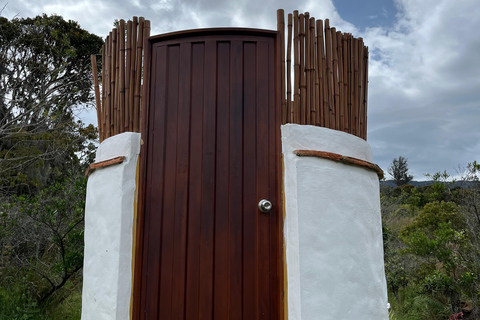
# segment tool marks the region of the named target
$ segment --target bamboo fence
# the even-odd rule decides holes
[[[355,135],[366,140],[367,134],[368,59],[368,48],[364,44],[362,38],[354,38],[351,34],[338,31],[329,25],[329,20],[317,20],[307,12],[300,14],[297,10],[287,15],[286,25],[284,10],[277,10],[277,27],[282,45],[280,54],[281,62],[281,93],[282,123],[293,123],[307,125],[314,125],[342,131]],[[117,26],[108,35],[102,48],[101,76],[98,72],[96,56],[91,55],[100,141],[116,134],[128,131],[140,132],[140,112],[142,93],[142,76],[146,67],[143,61],[144,50],[150,34],[150,22],[142,17],[135,17],[130,21],[120,20]]]
[[[287,36],[285,40],[285,12],[280,8],[277,12],[277,23],[281,44],[281,91],[282,123],[293,123],[307,125],[314,125],[342,131],[355,135],[366,140],[367,136],[368,61],[368,48],[364,44],[362,38],[355,38],[350,34],[339,31],[329,25],[329,20],[317,20],[307,12],[301,13],[295,11],[287,16]],[[292,48],[293,50],[293,85],[292,80]]]
[[[134,17],[130,21],[120,20],[116,27],[108,35],[102,48],[101,73],[99,78],[96,55],[91,56],[93,73],[99,135],[100,142],[107,138],[117,134],[129,131],[134,132],[140,132],[140,114],[142,94],[142,76],[147,73],[143,70],[146,66],[143,62],[144,49],[150,34],[150,22],[142,17]]]

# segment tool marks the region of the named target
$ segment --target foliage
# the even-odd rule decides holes
[[[75,21],[65,21],[59,16],[50,16],[45,15],[32,18],[16,18],[10,21],[0,16],[0,194],[31,193],[36,192],[79,164],[82,153],[91,151],[92,145],[87,141],[96,135],[93,126],[85,128],[83,124],[75,120],[75,110],[85,107],[93,101],[91,74],[89,60],[90,54],[99,52],[102,45],[102,39],[83,30]]]
[[[65,21],[62,17],[42,15],[34,18],[15,18],[11,20],[0,17],[0,319],[79,319],[81,300],[79,272],[83,263],[83,230],[86,180],[82,174],[87,163],[92,163],[97,136],[96,128],[76,120],[76,112],[93,105],[92,77],[90,67],[90,55],[99,53],[103,43],[102,39],[84,30],[74,21]]]
[[[385,267],[388,287],[392,309],[390,313],[390,319],[476,319],[480,317],[480,284],[478,276],[480,272],[480,219],[477,215],[479,206],[480,186],[474,182],[479,180],[480,166],[475,162],[470,164],[462,172],[460,181],[470,181],[469,188],[452,188],[452,178],[445,172],[432,175],[435,183],[430,186],[416,188],[412,186],[405,185],[395,188],[381,187],[382,216],[384,237]]]
[[[20,196],[12,197],[9,203],[3,205],[4,210],[0,222],[3,236],[0,240],[1,247],[8,249],[3,254],[8,260],[5,264],[13,279],[24,277],[28,282],[30,291],[35,300],[42,303],[57,290],[63,286],[83,265],[83,238],[84,204],[86,185],[85,177],[74,176],[66,179],[61,183],[57,183],[41,191],[39,195],[33,196]],[[4,285],[9,285],[8,281]]]
[[[394,158],[392,164],[388,169],[388,173],[391,175],[395,182],[397,186],[405,185],[406,184],[410,182],[413,178],[413,176],[408,174],[408,168],[407,159],[402,156],[399,156],[399,158]]]

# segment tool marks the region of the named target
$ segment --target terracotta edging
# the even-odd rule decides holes
[[[327,159],[349,165],[359,166],[373,171],[377,173],[379,179],[384,179],[384,173],[382,169],[377,165],[373,163],[363,160],[352,157],[345,156],[338,154],[330,152],[310,150],[295,150],[294,154],[298,156],[306,156],[322,158]]]
[[[126,158],[125,156],[121,156],[91,164],[90,164],[85,173],[86,178],[87,177],[97,169],[113,165],[122,163]]]

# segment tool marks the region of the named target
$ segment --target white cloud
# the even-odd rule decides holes
[[[396,23],[391,30],[376,28],[367,29],[362,36],[370,49],[371,57],[369,75],[369,96],[370,118],[371,142],[374,147],[374,154],[380,154],[379,162],[385,169],[393,158],[402,155],[409,157],[411,168],[417,168],[416,177],[427,171],[436,171],[451,170],[459,164],[464,164],[479,158],[480,152],[471,146],[477,146],[480,139],[480,131],[478,127],[480,120],[480,65],[477,61],[480,50],[480,40],[475,31],[480,29],[480,8],[475,0],[452,0],[430,1],[400,0],[396,2],[399,9]],[[379,148],[385,148],[391,152],[384,153]]]
[[[370,51],[369,80],[369,141],[373,148],[375,161],[386,169],[394,157],[406,156],[417,178],[426,172],[452,170],[459,164],[464,165],[469,161],[480,160],[480,76],[479,52],[480,8],[477,0],[395,0],[398,11],[394,25],[389,29],[377,27],[364,29],[361,33],[356,26],[342,19],[331,0],[303,0],[296,2],[288,0],[242,0],[234,1],[212,0],[143,0],[123,1],[26,0],[8,4],[2,15],[10,19],[17,14],[22,17],[31,17],[42,13],[62,15],[66,19],[76,20],[87,30],[103,37],[112,29],[114,19],[130,19],[133,15],[142,16],[152,21],[152,34],[195,28],[229,26],[276,29],[276,10],[284,7],[286,14],[297,9],[303,12],[308,11],[318,19],[330,18],[330,24],[339,30],[363,37]],[[382,14],[393,15],[383,9]]]

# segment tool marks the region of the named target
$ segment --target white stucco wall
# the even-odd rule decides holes
[[[282,150],[284,155],[285,226],[285,231],[288,297],[288,320],[350,319],[355,320],[388,320],[386,280],[384,270],[379,188],[378,177],[376,173],[367,169],[335,162],[330,160],[313,157],[298,157],[292,153],[296,150],[314,150],[331,152],[372,162],[372,152],[367,142],[355,136],[341,132],[319,127],[289,124],[282,126]]]
[[[123,163],[98,169],[91,174],[88,180],[86,201],[85,224],[85,240],[84,273],[82,300],[82,320],[118,320],[129,319],[131,293],[132,289],[132,241],[137,161],[140,149],[140,134],[128,132],[110,137],[101,143],[96,154],[96,162],[107,160],[120,156],[127,157]]]

